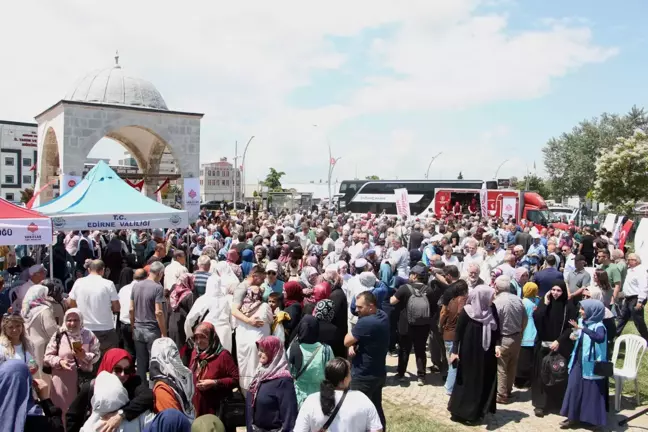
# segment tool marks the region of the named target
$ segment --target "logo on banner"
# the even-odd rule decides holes
[[[27,228],[28,231],[33,234],[34,233],[39,229],[37,225],[36,224],[32,222]]]
[[[181,217],[179,215],[175,215],[175,214],[170,217],[169,221],[175,226],[179,225],[181,221]]]
[[[70,179],[67,184],[69,188],[72,188],[76,186],[76,181],[74,179]]]
[[[27,230],[30,232],[24,236],[24,240],[26,243],[33,242],[41,241],[41,236],[37,231],[39,230],[38,226],[34,223],[32,222],[31,224],[27,226]]]
[[[197,195],[197,193],[192,189],[188,192],[188,196],[192,199],[194,199]]]
[[[66,224],[66,222],[64,218],[58,217],[54,217],[56,218],[52,218],[52,223],[54,228],[59,229],[59,230],[64,228]]]

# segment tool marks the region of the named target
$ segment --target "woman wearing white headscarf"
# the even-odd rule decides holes
[[[193,305],[185,321],[184,328],[186,334],[187,340],[190,340],[194,333],[194,329],[203,321],[210,322],[214,327],[223,347],[227,350],[231,352],[232,348],[232,341],[231,294],[227,294],[229,290],[228,284],[232,286],[239,283],[237,278],[226,261],[217,263],[217,274],[212,274],[207,281],[205,294],[197,299]]]
[[[193,376],[190,370],[182,363],[177,346],[172,339],[164,337],[155,340],[151,348],[150,373],[150,381],[154,383],[153,391],[154,397],[154,410],[156,414],[166,409],[174,409],[182,412],[192,420],[195,416],[192,400],[194,392]]]
[[[51,303],[47,299],[49,289],[43,285],[37,284],[29,288],[24,297],[21,309],[21,314],[25,322],[25,333],[32,344],[33,348],[34,359],[37,363],[39,367],[39,371],[42,371],[43,362],[47,345],[52,337],[56,332],[58,328]]]
[[[45,354],[44,363],[52,369],[52,375],[51,398],[54,404],[62,409],[64,420],[68,408],[77,396],[77,389],[79,381],[78,376],[80,371],[88,373],[92,372],[93,365],[100,359],[100,343],[92,331],[84,327],[83,316],[79,309],[71,308],[66,311],[62,325],[49,341]]]
[[[93,396],[91,400],[91,414],[86,421],[79,432],[95,432],[101,430],[101,426],[105,423],[102,419],[104,415],[116,412],[129,403],[129,397],[128,392],[118,377],[111,373],[102,370],[95,380]],[[152,414],[147,411],[131,421],[123,420],[119,426],[119,432],[139,432],[143,430],[148,422],[150,422],[153,418]]]

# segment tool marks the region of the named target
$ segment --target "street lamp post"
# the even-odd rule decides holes
[[[244,201],[245,197],[245,180],[246,158],[246,154],[249,146],[251,142],[255,137],[256,136],[251,136],[246,145],[243,152],[242,161],[241,184],[239,187],[240,190],[242,187],[242,198]]]
[[[494,179],[497,180],[497,176],[501,167],[507,162],[510,160],[506,159],[499,165],[495,172]]]
[[[328,145],[329,153],[329,159],[328,182],[328,194],[329,200],[328,205],[330,211],[332,204],[332,200],[331,185],[332,173],[336,164],[341,158],[342,157],[334,158],[332,155],[331,147],[329,141]]]
[[[432,157],[427,168],[425,176],[425,179],[428,179],[429,174],[429,170],[431,166],[435,159],[441,155],[442,153],[443,152],[439,152],[439,153]]]

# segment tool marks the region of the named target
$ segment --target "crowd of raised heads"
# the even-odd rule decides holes
[[[0,431],[152,431],[235,431],[238,426],[251,431],[386,431],[387,423],[382,404],[382,388],[412,381],[421,386],[442,382],[452,420],[476,425],[502,405],[515,401],[521,389],[529,388],[535,416],[555,413],[565,417],[560,427],[605,426],[609,410],[609,362],[614,341],[631,319],[643,338],[648,338],[643,310],[648,292],[648,275],[638,255],[616,248],[617,240],[610,232],[569,224],[566,230],[535,226],[529,221],[444,213],[441,217],[409,217],[339,214],[316,208],[292,213],[202,211],[198,220],[185,230],[59,232],[51,253],[22,246],[1,247],[0,312],[4,313],[0,331]],[[389,356],[397,363],[396,374],[388,377],[386,365]],[[428,374],[438,374],[442,380],[428,380]]]

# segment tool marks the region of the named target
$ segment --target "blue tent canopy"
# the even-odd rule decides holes
[[[52,218],[54,228],[61,230],[115,230],[132,228],[137,229],[164,228],[185,228],[188,224],[188,217],[186,211],[171,208],[149,198],[136,190],[120,178],[104,161],[99,161],[76,186],[64,194],[34,210]]]

